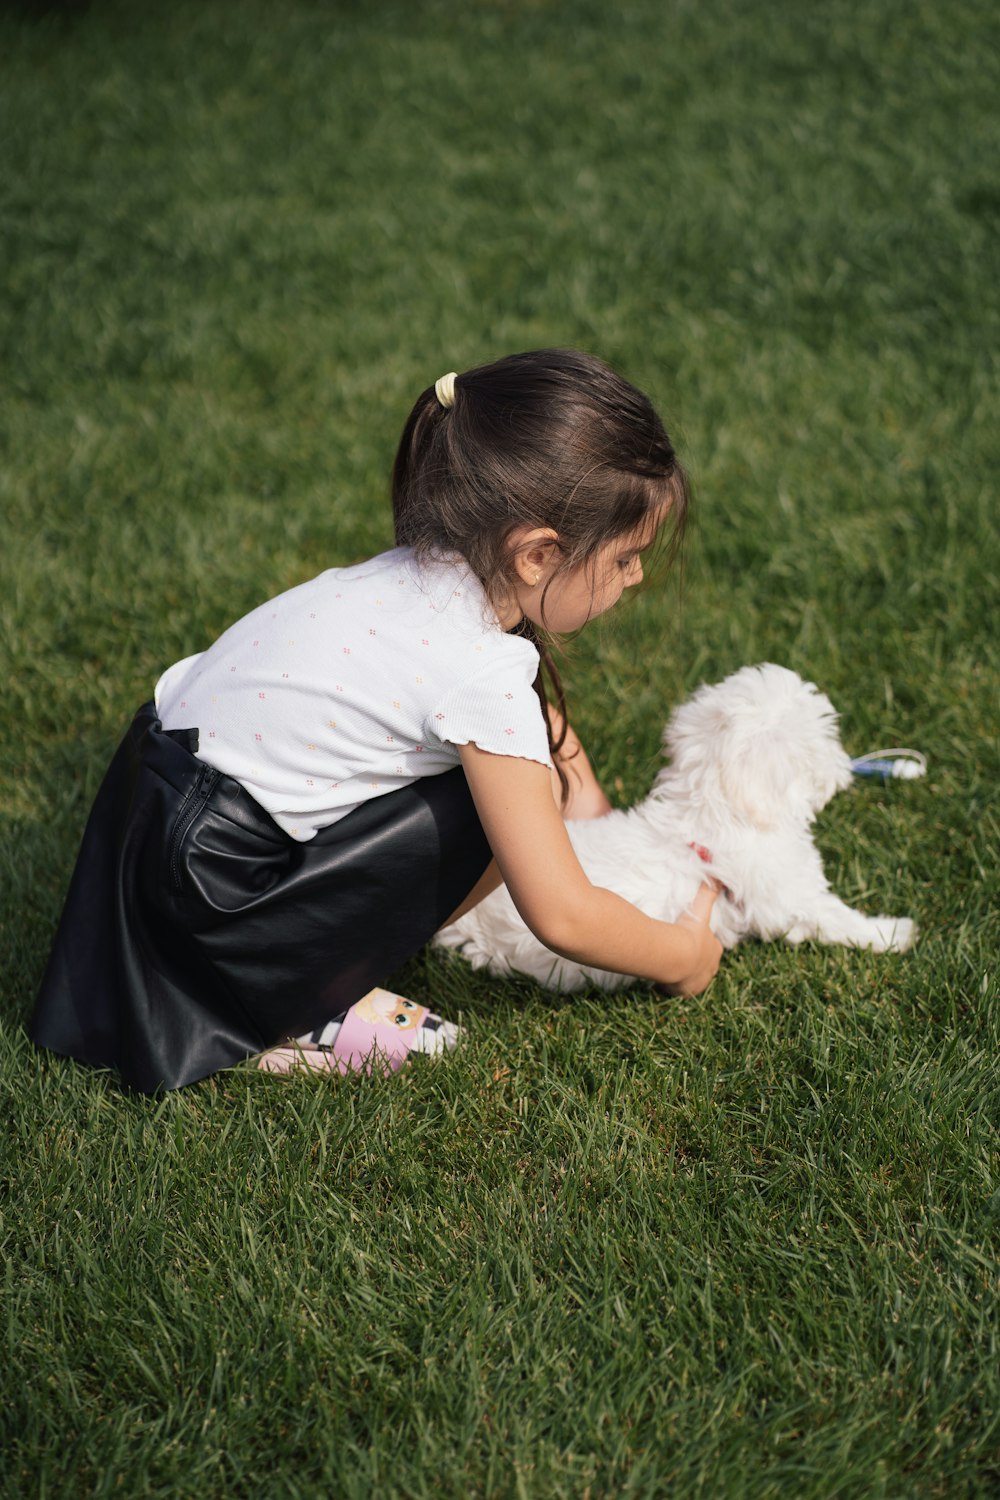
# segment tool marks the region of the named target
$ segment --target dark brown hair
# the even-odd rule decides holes
[[[681,544],[688,506],[688,483],[669,438],[649,399],[597,358],[577,351],[551,349],[515,354],[456,376],[453,407],[444,408],[431,385],[418,397],[405,426],[394,464],[392,492],[396,541],[424,554],[459,553],[468,563],[500,613],[512,598],[511,534],[522,528],[552,528],[558,535],[558,574],[588,565],[608,542],[666,522],[668,554],[672,556]],[[526,621],[521,630],[537,643],[553,697],[565,723],[565,695],[547,642]],[[544,706],[547,698],[540,674],[537,687]]]

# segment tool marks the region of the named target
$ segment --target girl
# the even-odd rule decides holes
[[[284,1068],[294,1055],[343,1071],[381,1052],[396,1066],[412,1046],[429,1051],[449,1033],[423,1007],[375,987],[441,926],[504,879],[526,923],[546,945],[583,963],[641,974],[681,994],[701,992],[717,969],[721,948],[707,926],[715,891],[704,887],[692,912],[675,925],[652,920],[615,894],[590,886],[573,853],[561,815],[596,816],[609,807],[567,722],[559,681],[546,642],[609,610],[642,576],[641,554],[665,524],[678,544],[688,503],[683,471],[648,399],[592,356],[540,350],[442,378],[420,395],[403,431],[392,478],[397,549],[354,567],[333,569],[257,608],[203,652],[166,670],[118,751],[91,814],[31,1030],[39,1045],[119,1072],[126,1083],[145,1091],[181,1086],[270,1048],[263,1065]],[[546,706],[541,667],[548,676],[555,703]]]

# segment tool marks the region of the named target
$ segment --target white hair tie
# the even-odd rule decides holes
[[[434,388],[437,399],[443,408],[448,409],[454,407],[455,397],[455,388],[456,372],[452,371],[437,379]]]

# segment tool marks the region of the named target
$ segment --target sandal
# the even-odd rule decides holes
[[[426,1007],[379,987],[367,993],[346,1012],[308,1034],[263,1053],[258,1062],[259,1070],[271,1073],[291,1073],[299,1071],[345,1074],[350,1071],[370,1071],[376,1062],[386,1075],[401,1068],[411,1052],[427,1055],[440,1054],[457,1044],[462,1028],[431,1013]]]

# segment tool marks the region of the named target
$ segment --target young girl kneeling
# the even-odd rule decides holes
[[[144,1091],[178,1087],[258,1053],[277,1070],[300,1060],[336,1070],[369,1065],[374,1054],[396,1067],[411,1050],[436,1050],[455,1033],[423,1007],[376,987],[441,926],[504,879],[525,922],[546,945],[583,963],[643,975],[681,993],[698,993],[714,975],[722,950],[707,926],[714,892],[705,886],[691,915],[675,925],[656,921],[584,877],[564,827],[563,816],[598,816],[608,806],[565,719],[561,688],[545,642],[609,610],[642,577],[641,554],[665,523],[679,541],[688,503],[683,470],[648,399],[592,356],[540,350],[442,378],[418,398],[401,437],[392,479],[397,549],[355,566],[332,569],[250,612],[207,649],[167,669],[114,757],[91,814],[31,1028],[36,1043],[95,1065],[116,1068],[126,1083]],[[557,704],[546,706],[541,666],[553,682]]]

